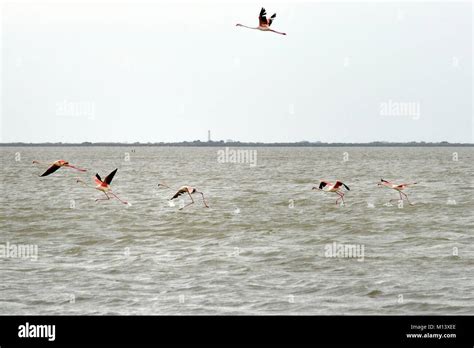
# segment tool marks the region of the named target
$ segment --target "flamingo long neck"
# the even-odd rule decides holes
[[[246,28],[251,29],[252,29],[256,30],[260,28],[256,27],[252,27],[241,24],[238,25]]]
[[[80,179],[76,179],[76,182],[79,183],[83,184],[86,187],[95,189],[97,187],[88,184],[84,182],[84,181]]]
[[[47,165],[52,165],[47,163],[46,163],[35,160],[34,159],[32,163],[35,164],[46,166]]]

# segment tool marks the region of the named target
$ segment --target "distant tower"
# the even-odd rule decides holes
[[[212,131],[208,130],[208,142],[211,142],[211,132]]]

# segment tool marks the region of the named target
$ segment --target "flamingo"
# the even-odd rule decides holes
[[[399,200],[403,200],[402,194],[410,205],[413,205],[408,199],[407,195],[403,192],[400,192],[409,186],[417,184],[417,182],[411,183],[397,184],[381,179],[381,183],[378,183],[378,186],[384,186],[395,190],[399,192],[400,198]],[[389,201],[398,200],[396,199],[392,199]]]
[[[336,201],[336,206],[338,203],[338,201],[342,199],[342,203],[344,204],[344,194],[345,193],[341,192],[342,187],[349,191],[351,189],[346,185],[338,180],[333,184],[329,182],[322,180],[321,179],[319,186],[320,187],[313,187],[312,190],[316,190],[317,189],[322,190],[326,192],[334,192],[339,195],[339,197]]]
[[[257,27],[251,27],[244,25],[240,24],[236,24],[236,26],[244,27],[249,29],[253,29],[263,31],[269,31],[282,35],[286,35],[286,33],[280,32],[270,29],[270,27],[272,23],[276,16],[276,13],[271,16],[269,20],[266,17],[266,11],[262,6],[259,16],[259,26]]]
[[[121,199],[111,191],[111,189],[110,185],[118,169],[113,170],[110,174],[106,176],[104,180],[103,181],[98,173],[96,173],[94,180],[96,184],[93,188],[103,192],[105,194],[106,198],[98,198],[95,200],[96,202],[102,200],[109,200],[110,198],[109,194],[113,196],[119,200],[121,202],[125,204],[129,204],[128,202],[124,201]],[[76,181],[77,183],[81,183],[88,187],[93,187],[88,185],[83,181],[81,179],[77,179]]]
[[[191,199],[192,202],[191,202],[180,208],[178,209],[181,210],[190,205],[195,203],[192,194],[197,193],[201,194],[204,205],[206,208],[210,208],[209,207],[206,202],[205,199],[203,192],[197,191],[197,189],[193,187],[184,185],[186,186],[181,186],[172,198],[170,198],[170,201],[182,195],[187,193]],[[171,189],[171,188],[165,184],[160,183],[159,185],[158,183],[158,187],[163,186]]]
[[[86,172],[87,170],[76,167],[72,165],[68,162],[64,160],[58,160],[51,164],[45,164],[35,160],[34,159],[33,164],[38,164],[42,165],[42,164],[50,166],[40,177],[48,176],[58,170],[58,169],[62,167],[71,168],[82,172]]]

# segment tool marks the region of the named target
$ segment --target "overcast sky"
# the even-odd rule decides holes
[[[245,141],[295,141],[364,142],[380,140],[391,141],[430,141],[473,142],[472,81],[472,3],[384,3],[284,2],[250,1],[225,4],[221,2],[98,2],[77,2],[73,3],[1,4],[2,52],[2,107],[0,141],[44,142],[123,141],[157,142],[161,141],[206,140],[209,128],[213,140],[230,139]],[[236,22],[256,27],[261,6],[277,16],[272,28],[287,32],[287,36],[235,27]]]

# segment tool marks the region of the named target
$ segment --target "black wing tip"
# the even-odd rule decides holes
[[[53,173],[59,169],[61,167],[59,166],[54,164],[49,168],[41,175],[39,176],[42,177],[47,176]]]
[[[118,169],[117,167],[115,170],[114,170],[109,174],[107,176],[104,180],[105,183],[110,185]]]

